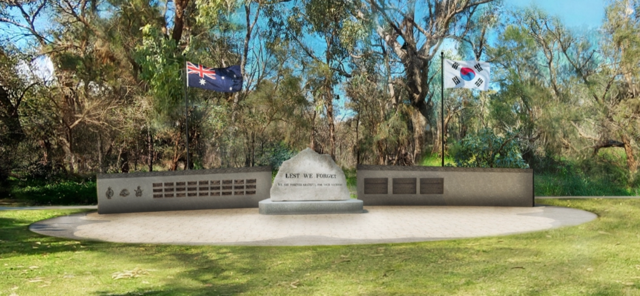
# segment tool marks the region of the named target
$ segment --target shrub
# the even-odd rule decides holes
[[[523,160],[519,144],[518,138],[516,133],[506,133],[504,137],[499,136],[489,129],[482,129],[476,134],[467,135],[464,139],[452,147],[454,161],[458,167],[487,167],[491,168],[495,167],[506,168],[529,168],[528,164]]]

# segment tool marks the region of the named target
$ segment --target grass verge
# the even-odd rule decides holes
[[[26,230],[29,224],[42,219],[77,212],[56,210],[36,211],[0,211],[0,295],[287,295],[291,294],[312,295],[403,295],[412,294],[445,295],[640,295],[640,259],[637,255],[640,248],[640,200],[633,199],[617,200],[544,200],[548,204],[584,209],[599,214],[599,219],[582,225],[531,233],[506,236],[417,243],[342,246],[278,247],[179,246],[138,244],[123,244],[67,240],[41,236]]]

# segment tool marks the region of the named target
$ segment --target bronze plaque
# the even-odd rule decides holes
[[[199,181],[199,185],[208,185],[209,183],[209,181]]]
[[[246,195],[255,195],[256,191],[246,191]]]
[[[222,184],[231,184],[234,182],[231,180],[223,180]]]
[[[197,196],[197,193],[195,192],[191,192],[187,193],[187,196],[191,197],[192,196]]]
[[[185,197],[186,196],[185,193],[178,193],[177,192],[176,197]]]
[[[246,189],[256,189],[256,185],[248,185],[247,184]]]
[[[244,195],[244,191],[236,191],[235,190],[234,195]]]
[[[197,191],[197,187],[190,187],[186,190],[189,191]]]
[[[239,180],[234,180],[234,183],[237,184],[244,184],[245,180],[243,179],[237,179]]]
[[[176,186],[185,186],[185,182],[176,182]]]
[[[248,179],[245,181],[249,184],[254,184],[256,183],[256,179]]]
[[[234,189],[245,189],[244,186],[234,186]]]
[[[174,188],[164,188],[164,192],[173,192],[174,190]]]
[[[232,192],[227,192],[223,191],[222,194],[223,195],[232,195]]]
[[[220,184],[220,180],[214,180],[210,182],[212,183],[210,184],[215,185],[219,185]]]
[[[164,185],[161,183],[153,183],[153,187],[161,187]]]
[[[211,192],[211,196],[219,196],[220,194],[220,192]]]
[[[393,178],[393,194],[416,194],[416,178]]]
[[[167,198],[173,198],[174,196],[174,194],[165,194],[164,197]]]
[[[220,190],[220,186],[213,186],[212,185],[211,190]]]
[[[209,189],[209,187],[199,187],[199,190],[202,191],[208,191]]]
[[[188,184],[188,186],[197,186],[197,181],[190,181],[186,184]]]
[[[163,189],[153,189],[153,192],[156,193],[161,192],[159,193],[163,192]]]
[[[176,191],[183,192],[181,191],[185,191],[185,188],[183,187],[180,187],[176,188]]]
[[[165,182],[164,185],[165,187],[170,186],[174,186],[174,183],[172,182]]]
[[[442,194],[444,193],[443,186],[443,178],[420,178],[420,194]]]
[[[164,196],[161,194],[155,194],[154,193],[153,198],[161,198]]]
[[[386,178],[365,178],[364,181],[364,193],[367,194],[388,194],[388,179]]]
[[[223,190],[231,190],[233,186],[222,186]]]
[[[199,192],[199,196],[209,196],[209,192]]]

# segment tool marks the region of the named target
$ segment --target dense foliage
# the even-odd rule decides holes
[[[611,172],[622,172],[621,189],[637,185],[640,120],[639,74],[640,58],[640,12],[638,0],[610,0],[602,27],[595,30],[574,30],[536,8],[514,9],[501,1],[483,0],[456,1],[436,0],[423,1],[367,0],[341,1],[307,0],[283,1],[142,1],[99,0],[58,1],[39,0],[0,2],[0,181],[38,178],[42,175],[91,176],[97,173],[184,169],[186,165],[186,137],[190,138],[190,166],[200,168],[278,165],[289,156],[307,147],[332,155],[342,167],[353,168],[357,164],[413,165],[423,163],[422,156],[441,152],[440,137],[445,137],[445,153],[455,158],[460,166],[531,167],[542,173],[554,173],[552,162],[580,163],[585,173],[607,162]],[[493,83],[489,92],[447,89],[440,103],[440,53],[451,59],[490,61]],[[240,64],[244,79],[243,91],[231,94],[189,89],[185,116],[184,62],[189,61],[216,68]],[[601,151],[612,151],[623,158],[619,161],[607,161]],[[443,103],[445,110],[443,125],[438,111]]]
[[[468,135],[459,142],[453,149],[453,156],[456,166],[461,167],[501,168],[528,168],[528,164],[523,160],[518,142],[516,133],[509,132],[503,137],[495,135],[492,130],[486,129],[478,131],[478,134]]]

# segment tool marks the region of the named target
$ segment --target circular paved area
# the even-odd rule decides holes
[[[410,242],[491,236],[528,232],[581,224],[597,218],[596,214],[576,209],[546,206],[538,206],[530,208],[482,207],[377,206],[367,206],[365,214],[282,215],[260,215],[257,208],[111,214],[101,215],[95,212],[55,218],[34,223],[29,227],[32,231],[46,235],[77,239],[83,239],[129,243],[184,244],[281,246],[304,245],[333,245]]]

